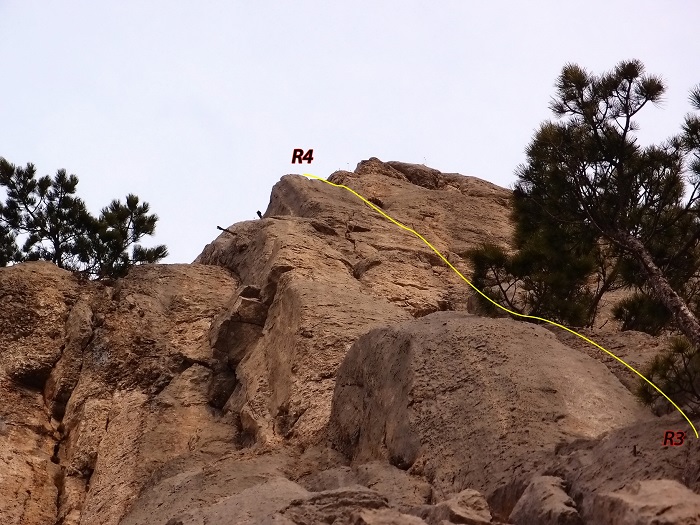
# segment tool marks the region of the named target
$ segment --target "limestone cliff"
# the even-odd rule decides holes
[[[287,175],[274,187],[264,219],[234,224],[210,243],[192,265],[142,265],[114,284],[82,281],[48,263],[27,263],[0,270],[0,516],[2,523],[36,525],[238,524],[661,523],[700,523],[700,461],[695,438],[681,447],[660,447],[663,431],[688,427],[678,414],[657,418],[640,406],[628,390],[633,384],[623,371],[570,337],[514,320],[479,318],[472,306],[470,289],[422,242],[397,228],[347,191],[296,175]],[[403,223],[420,232],[465,275],[470,274],[465,251],[486,241],[508,247],[512,229],[508,219],[509,191],[475,178],[439,172],[423,166],[372,159],[360,163],[354,172],[335,172],[329,180],[350,186]],[[655,339],[609,330],[599,336],[613,341],[634,365],[650,359]]]

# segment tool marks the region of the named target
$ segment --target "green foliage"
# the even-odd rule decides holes
[[[514,312],[545,318],[564,323],[579,326],[586,322],[592,295],[585,285],[586,276],[590,273],[591,260],[584,258],[569,258],[560,251],[554,250],[551,244],[525,243],[518,252],[510,257],[502,248],[492,245],[485,245],[467,252],[475,268],[473,279],[474,284],[495,302]],[[484,314],[493,315],[502,311],[489,301],[480,296],[480,305]]]
[[[119,200],[113,200],[110,205],[102,209],[99,219],[93,223],[87,249],[83,253],[88,256],[82,258],[81,262],[89,267],[92,273],[101,276],[120,276],[125,275],[129,268],[135,264],[154,263],[167,256],[167,250],[165,246],[161,245],[151,248],[145,248],[136,243],[145,235],[153,235],[157,221],[157,215],[148,215],[149,209],[148,203],[139,204],[139,200],[136,195],[128,194],[123,205]],[[130,255],[128,251],[129,246],[133,246]]]
[[[523,280],[527,292],[525,301],[529,308],[530,314],[577,326],[587,324],[593,299],[588,283],[597,266],[597,254],[600,249],[593,234],[575,224],[560,223],[548,214],[537,202],[516,189],[513,195],[513,218],[516,224],[515,243],[518,252],[514,255],[512,263],[517,275]]]
[[[644,332],[655,336],[668,326],[672,319],[670,311],[664,306],[662,302],[647,294],[639,292],[637,292],[631,296],[620,301],[613,309],[613,314],[616,319],[622,322],[622,330],[635,330]]]
[[[700,289],[696,277],[700,270],[700,250],[698,244],[698,238],[700,231],[697,224],[698,220],[694,213],[680,214],[677,208],[668,210],[662,213],[674,214],[679,213],[678,218],[666,230],[664,234],[647,240],[645,247],[658,266],[664,270],[664,276],[670,285],[686,302],[691,303],[700,298]],[[649,283],[642,264],[634,258],[626,258],[621,267],[621,276],[626,284],[649,292]],[[692,235],[687,234],[692,231]]]
[[[513,195],[513,207],[512,218],[515,224],[514,244],[517,252],[510,256],[501,248],[491,245],[486,245],[466,253],[474,266],[474,284],[486,292],[494,301],[511,310],[524,314],[547,318],[565,324],[581,326],[590,322],[596,297],[588,285],[592,274],[603,272],[600,279],[605,280],[604,271],[608,268],[607,261],[600,254],[602,248],[590,231],[575,224],[561,224],[548,214],[536,200],[524,194],[516,188]],[[498,309],[481,297],[480,303],[485,314],[492,315]]]
[[[0,222],[0,266],[5,266],[14,260],[17,253],[17,246],[15,240],[15,236],[10,228]]]
[[[480,247],[468,251],[466,255],[472,262],[475,269],[472,278],[472,282],[485,296],[511,310],[522,313],[522,309],[515,304],[518,291],[518,281],[513,272],[508,254],[501,247],[491,244],[485,244]],[[480,310],[486,315],[494,316],[502,312],[497,306],[482,296],[477,295]]]
[[[683,406],[692,413],[700,414],[700,352],[685,337],[675,337],[666,351],[656,356],[649,366],[642,372],[648,379],[658,387],[672,400],[679,406]],[[663,399],[660,393],[645,381],[640,379],[636,393],[640,400],[646,405],[661,408],[656,404]],[[666,402],[660,405],[667,411],[673,410]]]
[[[89,213],[83,200],[76,196],[78,178],[59,169],[54,177],[44,176],[37,179],[35,167],[30,163],[24,168],[13,165],[0,156],[0,185],[6,189],[6,202],[0,204],[0,265],[33,260],[48,260],[63,268],[96,278],[124,276],[133,264],[156,262],[168,255],[164,245],[146,249],[137,243],[146,235],[153,235],[158,218],[153,214],[149,215],[148,203],[139,204],[138,196],[129,194],[124,204],[115,199],[97,218]],[[21,249],[16,246],[17,236],[25,236]]]
[[[516,253],[511,255],[490,245],[468,253],[474,264],[474,279],[494,300],[512,310],[575,324],[593,322],[602,293],[620,287],[634,287],[640,292],[617,306],[614,314],[623,321],[624,329],[637,329],[656,334],[668,326],[681,329],[689,340],[676,340],[669,351],[656,359],[647,375],[682,402],[697,407],[700,399],[698,384],[700,335],[697,320],[689,309],[700,310],[700,115],[686,115],[680,134],[660,144],[642,147],[635,136],[637,115],[647,104],[659,104],[666,89],[661,77],[646,74],[640,60],[623,61],[603,75],[594,75],[574,64],[565,65],[556,83],[556,94],[550,106],[557,120],[542,123],[526,150],[526,162],[517,169],[518,180],[513,190]],[[655,402],[658,392],[642,384],[638,395],[648,402]],[[700,84],[690,92],[691,105],[700,111]]]
[[[573,324],[593,324],[602,293],[625,286],[637,288],[651,297],[652,291],[669,285],[685,302],[700,304],[700,160],[700,117],[687,115],[681,134],[659,145],[640,147],[634,134],[639,127],[634,119],[647,104],[660,102],[666,88],[660,77],[646,74],[640,60],[622,61],[612,70],[597,76],[574,64],[567,64],[556,82],[556,94],[550,106],[557,120],[543,123],[526,149],[526,162],[518,167],[513,196],[514,243],[517,252],[510,256],[482,250],[472,252],[476,280],[489,287],[501,304],[515,306],[514,310]],[[629,326],[645,326],[654,331],[668,319],[649,320],[651,300],[638,301],[620,306]],[[641,262],[645,253],[662,272],[651,279],[649,269]],[[700,85],[691,92],[691,104],[700,110]]]
[[[662,236],[690,211],[698,211],[699,197],[695,191],[684,204],[684,183],[689,182],[695,190],[700,189],[693,178],[684,176],[684,151],[677,136],[664,144],[640,147],[634,134],[638,127],[634,119],[646,104],[659,102],[666,89],[660,77],[645,75],[643,65],[638,61],[621,62],[613,71],[598,76],[592,75],[576,65],[567,65],[558,79],[557,94],[550,106],[560,121],[543,123],[527,150],[527,163],[519,168],[517,188],[530,198],[534,199],[559,223],[586,226],[615,243],[621,232],[634,235],[646,245],[650,240]],[[700,226],[695,220],[683,234],[686,239],[696,234]]]

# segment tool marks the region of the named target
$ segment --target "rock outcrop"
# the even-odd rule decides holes
[[[36,262],[14,266],[0,271],[3,316],[0,391],[4,400],[0,417],[10,430],[3,435],[3,467],[0,482],[2,493],[16,496],[0,498],[0,514],[6,523],[117,523],[155,469],[166,462],[210,442],[234,443],[231,422],[209,404],[208,391],[215,367],[208,336],[212,317],[223,309],[237,285],[225,269],[201,265],[166,265],[137,267],[113,288],[82,281],[48,263]]]
[[[48,263],[34,262],[0,269],[0,516],[2,523],[32,525],[374,524],[527,523],[647,523],[649,512],[688,524],[699,511],[700,467],[694,435],[681,447],[660,447],[664,430],[688,428],[677,413],[658,418],[637,404],[624,370],[575,340],[539,326],[477,316],[470,289],[425,243],[398,228],[346,190],[296,175],[287,175],[274,187],[264,219],[234,224],[209,244],[193,264],[139,266],[114,284],[85,281]],[[464,274],[470,274],[466,251],[487,241],[510,249],[509,191],[486,182],[417,165],[372,159],[360,163],[354,172],[335,172],[328,180],[352,188],[405,225],[420,232]],[[649,360],[661,343],[653,338],[613,330],[601,335],[637,366]]]
[[[694,525],[700,522],[700,496],[677,482],[669,480],[648,480],[635,482],[630,486],[615,492],[598,494],[596,498],[596,504],[590,518],[603,525]]]
[[[618,427],[634,423],[645,415],[632,396],[600,362],[565,347],[546,329],[508,319],[488,319],[459,312],[440,312],[415,320],[369,331],[354,342],[338,372],[328,430],[333,446],[354,461],[385,460],[396,466],[426,478],[441,497],[447,497],[467,488],[479,489],[490,499],[496,490],[542,466],[558,444],[585,437],[593,438]]]
[[[531,481],[518,501],[510,515],[510,521],[516,525],[526,525],[536,523],[542,525],[582,525],[583,521],[576,509],[575,503],[566,491],[565,482],[561,478],[550,476],[536,476]]]

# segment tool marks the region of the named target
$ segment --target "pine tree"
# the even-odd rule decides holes
[[[549,215],[531,198],[527,198],[516,188],[513,194],[511,218],[515,225],[514,246],[517,250],[512,255],[494,245],[486,245],[467,253],[474,266],[474,283],[480,290],[486,290],[490,298],[510,310],[575,326],[589,325],[593,322],[598,303],[603,292],[611,289],[616,277],[616,272],[611,275],[609,259],[604,256],[604,246],[592,232],[574,225],[560,224]],[[481,300],[485,313],[495,313],[496,309],[487,300]],[[596,291],[591,289],[591,275],[595,275]]]
[[[4,224],[0,223],[0,266],[5,266],[12,262],[16,258],[18,249],[15,240],[15,236],[11,230]]]
[[[697,159],[700,119],[693,115],[687,115],[682,133],[659,145],[640,147],[634,135],[638,124],[633,120],[648,103],[658,103],[666,89],[660,77],[644,75],[643,65],[638,61],[620,62],[611,72],[596,76],[573,64],[565,66],[556,84],[557,94],[550,106],[559,121],[542,123],[526,152],[528,161],[519,168],[515,191],[539,207],[557,223],[591,235],[613,247],[619,261],[631,260],[653,295],[669,310],[676,326],[696,345],[700,345],[700,323],[685,301],[674,277],[682,275],[682,258],[689,255],[691,268],[700,237],[700,163]],[[673,244],[664,243],[669,231],[673,232]],[[692,101],[698,102],[696,91]]]
[[[124,276],[129,268],[135,264],[156,262],[167,256],[167,248],[162,245],[147,249],[137,244],[145,235],[153,235],[158,218],[155,214],[149,215],[149,203],[139,204],[139,198],[133,194],[127,195],[125,205],[116,199],[96,218],[90,214],[83,200],[76,196],[78,178],[74,175],[68,175],[65,170],[58,170],[54,177],[44,176],[37,179],[35,167],[29,163],[24,168],[11,164],[0,156],[0,185],[6,189],[6,202],[0,205],[0,265],[33,260],[48,260],[60,267],[95,278]],[[16,241],[18,237],[25,236],[21,248],[17,248]]]
[[[684,337],[675,340],[667,352],[657,358],[644,374],[656,382],[678,403],[692,409],[700,407],[700,323],[697,316],[700,304],[700,116],[687,114],[679,134],[660,144],[643,147],[638,144],[634,133],[638,128],[634,119],[647,104],[660,102],[666,88],[660,77],[645,74],[641,61],[620,62],[612,71],[596,76],[573,64],[565,66],[556,84],[557,93],[550,106],[558,120],[542,123],[526,151],[528,161],[518,168],[514,196],[516,213],[519,255],[529,260],[539,253],[556,272],[557,255],[550,251],[559,245],[559,265],[567,267],[577,256],[587,260],[591,254],[605,282],[596,295],[608,288],[622,285],[636,288],[636,294],[617,305],[616,314],[625,327],[656,333],[668,328],[680,331]],[[643,401],[653,405],[661,395],[647,384],[640,383],[639,394]],[[690,100],[693,108],[700,111],[700,90],[699,86],[691,91]],[[565,290],[575,290],[580,280],[560,281]],[[537,266],[525,268],[525,274],[537,276]],[[529,256],[525,256],[528,244],[537,247]],[[513,260],[508,260],[506,266],[513,269]],[[598,306],[594,297],[591,305],[594,310]],[[556,241],[542,243],[540,237]],[[528,277],[514,273],[521,281]]]

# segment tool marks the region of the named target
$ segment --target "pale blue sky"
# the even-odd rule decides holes
[[[670,85],[663,108],[649,108],[640,116],[642,142],[657,141],[677,132],[688,107],[687,91],[700,81],[700,1],[665,1],[625,1],[429,2],[407,1],[327,2],[197,1],[0,1],[0,155],[17,164],[35,163],[40,176],[64,168],[80,177],[79,192],[94,213],[111,200],[135,192],[161,217],[152,243],[167,243],[171,254],[166,262],[190,262],[218,232],[215,227],[253,218],[267,207],[271,188],[283,174],[308,172],[325,177],[337,169],[353,169],[359,161],[375,156],[381,159],[423,163],[440,170],[476,176],[509,187],[535,128],[550,116],[548,105],[556,78],[565,62],[575,62],[599,74],[622,59],[637,58]],[[314,148],[315,160],[310,166],[290,165],[293,148]]]

